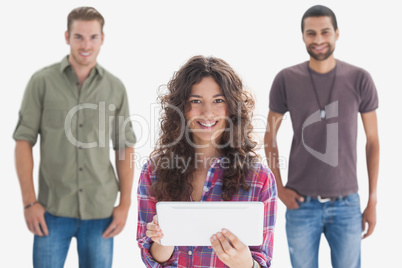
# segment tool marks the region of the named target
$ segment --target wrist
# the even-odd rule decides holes
[[[129,209],[131,205],[131,199],[126,198],[126,199],[121,198],[119,203],[119,207],[120,207],[124,208]]]
[[[277,188],[278,194],[283,192],[285,189],[286,188],[282,185],[277,184],[277,186],[276,184]]]
[[[170,260],[174,252],[174,246],[164,246],[156,242],[152,242],[149,251],[151,255],[158,263],[163,264]]]
[[[278,196],[281,200],[285,194],[286,196],[286,188],[284,186],[280,186],[278,187],[277,185],[277,190]]]
[[[376,193],[372,193],[370,194],[369,195],[368,200],[368,204],[371,205],[376,205],[377,203],[377,195]]]
[[[31,208],[33,206],[38,203],[37,199],[36,201],[29,203],[25,205],[24,206],[24,210]]]

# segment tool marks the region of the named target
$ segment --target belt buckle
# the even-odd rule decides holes
[[[331,201],[331,198],[321,198],[320,194],[319,196],[318,194],[317,199],[320,203],[323,203]]]

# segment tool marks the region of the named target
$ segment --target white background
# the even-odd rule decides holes
[[[1,112],[2,118],[1,139],[4,145],[1,155],[1,170],[4,175],[0,181],[1,229],[0,267],[31,267],[32,251],[32,236],[25,226],[19,187],[14,166],[14,142],[11,137],[17,121],[19,107],[27,81],[34,72],[45,66],[60,60],[70,51],[64,40],[67,14],[75,7],[84,5],[95,6],[105,17],[105,41],[98,59],[100,64],[120,78],[126,85],[133,120],[145,123],[133,125],[139,141],[136,149],[137,155],[133,201],[125,230],[115,240],[114,267],[143,267],[135,238],[137,216],[136,189],[141,165],[152,150],[158,124],[157,87],[168,82],[174,72],[192,56],[198,54],[211,55],[225,59],[239,74],[256,99],[256,128],[261,142],[268,110],[268,95],[273,78],[283,68],[309,59],[301,39],[300,20],[306,9],[315,4],[323,4],[331,7],[337,16],[340,30],[340,37],[336,47],[335,57],[363,68],[370,72],[377,86],[380,102],[378,113],[381,152],[376,229],[373,235],[362,242],[362,267],[396,267],[400,265],[401,217],[398,204],[402,177],[398,169],[402,147],[400,139],[401,55],[400,13],[395,1],[299,1],[295,0],[277,1],[125,1],[24,1],[5,1],[0,4],[1,50],[0,66],[2,98]],[[284,224],[285,207],[280,202],[275,235],[273,267],[290,267]],[[367,175],[365,161],[365,137],[361,122],[359,122],[358,151],[358,176],[363,209],[367,200]],[[288,161],[292,133],[289,117],[283,123],[279,132],[280,155]],[[323,237],[320,250],[320,267],[330,267],[330,255],[327,243]],[[78,267],[75,242],[73,240],[66,263],[66,267]],[[38,173],[38,145],[35,149],[35,181]],[[287,169],[283,169],[282,176],[287,178]]]

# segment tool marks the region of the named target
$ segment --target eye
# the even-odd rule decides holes
[[[192,99],[194,100],[190,100],[190,103],[194,103],[198,104],[202,102],[201,101],[197,99]]]
[[[215,102],[213,103],[222,103],[226,101],[223,99],[217,99],[213,101]]]
[[[97,39],[98,37],[99,36],[96,35],[92,36],[92,39]]]

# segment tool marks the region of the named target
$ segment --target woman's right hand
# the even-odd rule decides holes
[[[152,239],[153,242],[150,248],[150,252],[153,257],[156,261],[160,263],[164,263],[170,259],[174,251],[174,247],[172,246],[165,246],[161,245],[161,242],[160,242],[164,235],[158,223],[157,215],[156,214],[153,218],[152,222],[147,223],[147,227],[146,236]]]
[[[160,245],[160,241],[163,237],[163,233],[158,223],[157,215],[156,214],[153,218],[152,222],[147,223],[147,227],[146,236],[150,238],[156,243]]]

